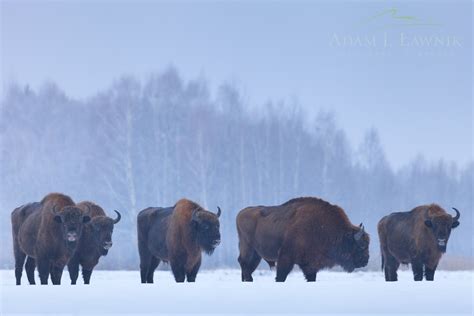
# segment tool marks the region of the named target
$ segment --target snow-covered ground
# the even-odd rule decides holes
[[[131,314],[151,313],[170,314],[214,313],[219,314],[247,314],[275,313],[294,314],[303,313],[316,314],[356,314],[361,315],[374,314],[431,315],[436,314],[455,315],[460,314],[471,315],[473,311],[473,271],[459,272],[437,271],[434,282],[413,282],[411,271],[400,271],[399,282],[386,283],[381,272],[356,272],[351,274],[340,272],[320,272],[316,283],[306,283],[301,273],[296,270],[290,275],[286,283],[274,283],[274,271],[255,271],[253,283],[241,283],[239,270],[200,271],[196,283],[175,284],[170,271],[158,271],[155,275],[155,284],[143,285],[139,283],[139,273],[135,271],[94,271],[91,286],[80,285],[70,286],[67,271],[64,273],[61,286],[28,286],[25,274],[21,286],[14,286],[14,272],[2,270],[0,274],[1,290],[1,314],[25,313],[86,314],[122,313]]]

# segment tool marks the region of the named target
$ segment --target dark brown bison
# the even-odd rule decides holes
[[[424,274],[427,281],[433,281],[436,268],[443,253],[446,252],[447,243],[452,229],[458,226],[460,214],[458,210],[453,208],[457,215],[453,217],[445,212],[446,211],[436,204],[419,206],[408,212],[396,212],[382,218],[378,224],[378,232],[380,240],[382,260],[382,268],[385,273],[385,281],[397,281],[397,271],[400,263],[407,264],[411,264],[415,281],[421,281]]]
[[[184,282],[186,278],[188,282],[194,282],[201,263],[201,251],[211,254],[220,242],[219,222],[218,218],[221,213],[219,206],[217,215],[206,210],[194,202],[182,198],[174,207],[162,208],[150,207],[140,212],[137,219],[138,233],[138,244],[140,259],[141,283],[153,283],[153,273],[161,261],[169,262],[176,282]]]
[[[91,216],[91,221],[84,225],[82,235],[79,241],[79,244],[74,255],[68,264],[68,269],[71,280],[71,284],[76,284],[79,272],[79,265],[82,265],[82,275],[85,284],[89,284],[93,269],[98,263],[100,257],[107,255],[109,250],[112,246],[112,235],[114,227],[121,219],[121,215],[116,209],[117,219],[108,218],[102,208],[93,202],[83,201],[76,205],[85,212],[91,212],[87,215]]]
[[[50,273],[52,284],[60,284],[63,269],[75,252],[82,230],[83,224],[89,221],[90,217],[74,204],[71,198],[65,195],[57,193],[52,193],[44,197],[40,203],[34,203],[15,209],[11,214],[14,247],[16,284],[20,284],[23,264],[27,255],[28,259],[25,267],[30,284],[34,284],[34,269],[37,264],[41,284],[47,284]]]
[[[262,258],[272,266],[276,264],[277,269],[276,282],[284,282],[295,263],[299,266],[303,272],[307,281],[315,281],[317,272],[324,268],[339,265],[345,270],[349,272],[367,265],[369,257],[369,236],[364,230],[363,225],[357,226],[352,225],[344,211],[339,207],[317,198],[309,197],[304,197],[291,200],[281,205],[266,207],[265,206],[249,207],[240,211],[236,219],[239,241],[240,254],[238,258],[242,273],[242,281],[253,281],[252,275]]]

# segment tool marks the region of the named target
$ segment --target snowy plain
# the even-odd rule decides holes
[[[254,283],[240,283],[240,270],[230,270],[200,271],[196,283],[175,284],[170,271],[156,271],[154,284],[139,284],[139,271],[94,271],[90,285],[69,286],[69,277],[67,271],[63,274],[62,286],[29,286],[24,274],[21,286],[16,286],[13,270],[0,270],[0,311],[2,315],[13,314],[67,314],[71,315],[84,314],[221,314],[311,314],[328,315],[339,314],[362,315],[372,314],[411,315],[473,315],[473,271],[450,272],[446,271],[437,271],[434,282],[413,282],[411,271],[399,271],[399,282],[388,283],[384,281],[382,272],[359,272],[349,273],[328,271],[320,272],[316,283],[306,283],[300,271],[294,269],[285,283],[274,283],[274,271],[258,270],[254,273]]]

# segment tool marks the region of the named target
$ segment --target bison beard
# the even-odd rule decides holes
[[[368,250],[369,238],[362,225],[358,227],[351,224],[347,216],[341,208],[320,199],[308,197],[309,198],[296,198],[278,206],[264,207],[266,206],[249,207],[239,212],[237,219],[237,225],[240,252],[238,260],[242,270],[242,281],[253,281],[252,275],[262,258],[272,266],[276,261],[277,271],[276,281],[283,282],[295,264],[299,265],[308,281],[315,281],[317,272],[324,268],[339,265],[349,272],[367,265],[369,254]]]
[[[198,229],[195,233],[197,243],[199,244],[201,248],[206,254],[211,255],[212,255],[215,249],[218,244],[214,242],[215,238],[216,237],[210,236],[205,232],[200,232]]]
[[[174,207],[164,208],[148,208],[140,212],[137,218],[138,238],[138,244],[140,259],[141,283],[153,283],[153,277],[154,271],[161,261],[169,261],[176,282],[194,282],[201,263],[201,251],[211,255],[220,242],[219,223],[218,218],[222,212],[219,207],[217,215],[205,210],[197,204],[186,199],[182,199],[176,203]]]
[[[378,224],[378,231],[380,242],[382,261],[382,270],[384,270],[386,281],[398,281],[397,271],[401,263],[406,264],[411,264],[415,281],[421,281],[424,275],[427,281],[433,281],[435,272],[440,259],[446,250],[448,240],[452,229],[459,225],[460,212],[454,208],[456,214],[454,217],[448,214],[439,206],[435,204],[419,206],[408,212],[396,212],[386,216],[381,219]]]

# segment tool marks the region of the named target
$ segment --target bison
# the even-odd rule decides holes
[[[68,264],[68,269],[71,280],[71,284],[76,284],[79,272],[79,265],[82,265],[82,275],[85,284],[89,284],[93,268],[97,265],[100,257],[107,255],[109,250],[112,246],[112,235],[114,227],[121,219],[121,214],[115,210],[118,218],[114,219],[107,217],[102,208],[93,202],[84,201],[77,204],[77,206],[84,211],[90,211],[89,216],[91,216],[91,221],[84,225],[82,235],[80,239],[78,247],[74,255]]]
[[[37,264],[41,284],[47,284],[49,275],[53,284],[60,284],[63,269],[76,250],[82,231],[83,224],[88,222],[91,218],[75,205],[71,197],[58,193],[51,193],[44,197],[41,202],[29,204],[14,210],[11,216],[12,221],[13,241],[15,260],[15,266],[16,284],[20,285],[23,263],[28,255],[28,259],[25,267],[30,284],[34,284],[34,269]]]
[[[378,231],[380,242],[382,261],[382,270],[384,270],[386,281],[397,281],[397,271],[400,263],[411,265],[415,281],[422,281],[424,274],[427,281],[433,281],[436,268],[443,253],[446,252],[447,243],[452,229],[459,225],[460,212],[455,208],[453,208],[456,213],[454,217],[446,213],[446,211],[436,204],[419,206],[408,212],[396,212],[386,216],[381,219],[378,224]]]
[[[140,260],[141,283],[153,283],[153,273],[161,261],[169,262],[176,282],[194,282],[201,263],[201,251],[211,254],[220,242],[219,219],[222,210],[218,207],[217,215],[204,209],[195,202],[185,199],[181,199],[172,207],[163,208],[153,207],[142,210],[137,216],[138,238],[138,245]]]
[[[352,225],[343,209],[318,198],[310,197],[302,197],[290,200],[280,206],[264,206],[248,207],[240,211],[236,219],[240,254],[238,258],[241,269],[243,282],[253,282],[252,275],[262,258],[272,267],[276,264],[276,282],[284,282],[295,264],[299,265],[308,283],[316,280],[317,272],[324,268],[340,265],[345,271],[349,272],[367,265],[369,257],[369,236],[364,230],[363,225],[357,226]]]

